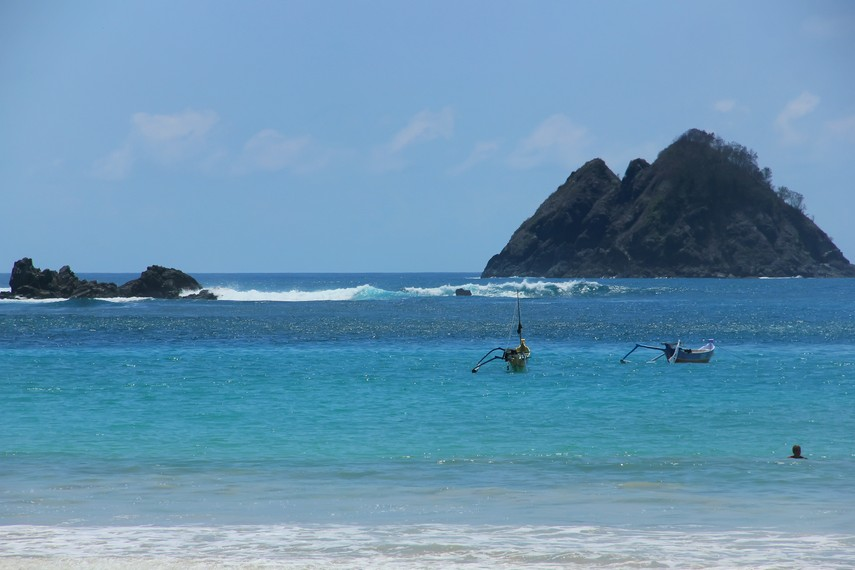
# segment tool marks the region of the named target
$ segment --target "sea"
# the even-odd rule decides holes
[[[381,274],[193,274],[219,300],[94,299],[34,301],[0,300],[0,568],[159,568],[421,569],[426,568],[854,568],[855,564],[855,279],[482,279],[474,272]],[[655,349],[633,347],[679,341],[683,347],[700,347],[713,338],[717,348],[710,364],[671,364]],[[511,372],[501,359],[475,365],[494,350],[518,345],[518,325],[533,353],[524,372]],[[125,283],[137,274],[79,274],[81,278]],[[789,459],[797,443],[806,459]]]

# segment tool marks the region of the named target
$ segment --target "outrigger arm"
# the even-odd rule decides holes
[[[515,349],[507,349],[500,346],[489,351],[476,365],[472,370],[472,373],[477,373],[480,367],[485,364],[492,361],[497,360],[509,361],[510,357],[518,353]],[[487,357],[498,351],[502,351],[502,355],[496,355],[491,358]]]
[[[620,359],[620,363],[627,363],[626,358],[636,350],[639,348],[643,348],[655,350],[663,352],[663,353],[650,361],[652,362],[665,355],[665,349],[660,347],[649,346],[649,345],[636,344],[634,348],[627,353],[624,357]]]
[[[498,347],[489,351],[472,369],[472,373],[477,373],[479,369],[482,365],[495,360],[502,360],[510,363],[513,358],[517,356],[518,353],[516,348],[508,348]],[[525,348],[523,344],[522,333],[523,327],[521,323],[521,318],[519,292],[517,292],[517,300],[516,315],[518,320],[517,327],[517,334],[520,340],[520,348]],[[492,354],[499,351],[503,353],[500,355],[495,355],[490,358]],[[529,349],[526,349],[526,355]]]
[[[486,354],[482,358],[476,365],[472,370],[472,373],[477,373],[479,368],[485,363],[504,358],[504,351],[505,349],[501,347],[498,347],[491,350]],[[502,351],[502,356],[494,356],[488,359],[490,355],[498,351]]]

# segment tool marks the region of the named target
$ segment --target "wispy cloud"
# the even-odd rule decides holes
[[[775,121],[775,126],[781,134],[784,143],[791,144],[799,142],[802,138],[794,123],[799,119],[813,112],[821,101],[819,97],[808,92],[804,92],[798,97],[788,102],[785,107],[777,117]]]
[[[400,152],[405,148],[417,143],[433,140],[440,137],[448,139],[452,136],[454,127],[454,117],[451,108],[447,107],[437,112],[426,110],[421,111],[414,116],[405,127],[396,133],[389,145],[391,152]]]
[[[735,110],[737,106],[736,100],[732,99],[721,99],[713,103],[713,109],[718,112],[723,113],[729,113]]]
[[[131,129],[124,142],[105,156],[95,161],[93,172],[95,176],[107,179],[122,179],[130,174],[133,166],[142,161],[149,161],[161,164],[171,165],[193,159],[198,159],[205,154],[211,152],[209,136],[219,120],[218,115],[211,111],[188,111],[167,115],[160,114],[136,113],[131,117]]]
[[[587,129],[574,124],[568,117],[562,114],[556,114],[549,117],[536,127],[533,132],[521,141],[510,157],[510,165],[515,168],[527,169],[546,163],[556,163],[567,168],[572,167],[578,161],[587,142]]]
[[[140,112],[132,115],[130,131],[119,147],[95,161],[92,173],[97,177],[109,180],[121,180],[131,175],[134,168],[145,164],[166,167],[185,167],[208,173],[243,175],[255,172],[275,172],[283,170],[305,172],[320,168],[327,160],[327,156],[309,136],[288,137],[273,129],[263,129],[246,141],[238,152],[229,151],[215,143],[215,131],[220,120],[216,112],[190,110],[173,114],[152,114]]]
[[[171,115],[158,115],[142,113],[134,113],[132,121],[137,135],[151,158],[165,164],[173,164],[197,156],[205,151],[208,144],[208,135],[219,121],[218,115],[211,111],[188,111]]]
[[[396,170],[404,167],[406,163],[402,156],[403,151],[414,145],[434,140],[440,138],[448,139],[452,137],[454,130],[454,112],[449,106],[438,111],[422,110],[414,115],[405,126],[395,133],[388,143],[374,149],[373,160],[375,168],[382,170]]]
[[[245,143],[235,168],[235,173],[239,174],[255,171],[265,171],[272,172],[286,169],[301,170],[308,170],[318,167],[322,161],[317,157],[310,158],[312,140],[309,136],[293,137],[287,137],[274,129],[265,129],[256,134]]]
[[[120,180],[126,178],[129,174],[132,168],[134,160],[132,148],[129,143],[125,144],[103,157],[96,160],[93,166],[93,174],[96,178],[100,178],[106,180]]]
[[[493,156],[498,152],[500,145],[498,141],[482,141],[477,143],[467,158],[461,163],[451,170],[451,174],[459,174],[472,168],[478,164],[487,160]]]
[[[143,113],[137,113],[133,115],[132,122],[144,139],[153,143],[168,143],[197,140],[202,139],[219,120],[218,115],[211,111],[197,111],[189,110],[184,112],[170,115],[159,115]]]

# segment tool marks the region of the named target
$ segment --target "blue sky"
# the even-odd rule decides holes
[[[304,1],[80,1],[0,0],[0,193],[3,212],[0,271],[27,255],[42,269],[68,264],[77,272],[140,272],[153,263],[195,272],[272,272],[481,271],[490,257],[501,250],[515,229],[578,167],[599,156],[621,177],[630,159],[651,160],[688,128],[701,128],[756,151],[759,165],[773,170],[773,183],[804,194],[807,212],[855,262],[853,170],[855,152],[855,3],[847,1],[477,1],[320,0]]]

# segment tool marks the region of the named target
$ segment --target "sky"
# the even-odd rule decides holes
[[[0,0],[0,271],[9,271],[16,260],[29,256],[42,269],[68,265],[76,272],[139,272],[154,264],[195,272],[479,272],[537,207],[586,161],[601,157],[619,177],[634,157],[651,161],[685,131],[696,127],[753,150],[775,184],[803,194],[807,212],[851,261],[855,261],[855,66],[855,2],[844,0],[553,1],[469,0],[234,0]]]

